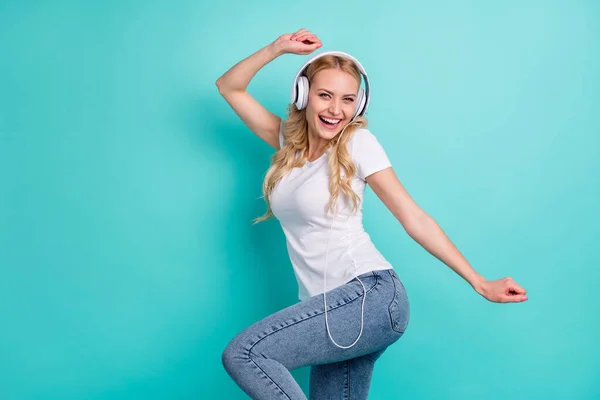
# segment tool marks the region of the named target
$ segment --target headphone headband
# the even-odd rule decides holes
[[[366,71],[360,62],[354,57],[347,53],[340,51],[324,51],[308,59],[297,72],[293,82],[290,100],[291,103],[298,103],[299,91],[298,86],[302,76],[309,65],[319,58],[329,55],[339,56],[350,60],[354,62],[358,68],[363,78],[365,87],[364,105],[356,105],[361,108],[358,112],[357,116],[365,113],[370,101],[370,83]],[[307,92],[303,92],[304,96],[307,96]],[[359,90],[360,92],[360,85]]]

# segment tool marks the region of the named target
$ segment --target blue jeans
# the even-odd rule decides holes
[[[332,343],[326,331],[323,299],[323,295],[317,295],[279,311],[253,324],[235,336],[222,353],[223,366],[229,375],[245,393],[253,399],[282,399],[291,400],[307,398],[289,371],[311,365],[309,391],[309,399],[367,399],[374,364],[387,348],[401,337],[407,328],[410,313],[406,290],[395,271],[391,269],[370,272],[359,276],[368,293],[364,305],[364,325],[362,335],[355,345],[345,350]],[[331,336],[341,346],[347,346],[353,343],[360,331],[361,305],[363,297],[363,287],[355,277],[349,282],[327,292],[327,316]]]

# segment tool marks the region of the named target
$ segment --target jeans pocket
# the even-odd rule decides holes
[[[403,284],[397,275],[393,270],[390,270],[391,277],[394,284],[395,292],[392,301],[388,307],[392,329],[399,333],[404,333],[407,328],[410,318],[410,306],[406,290]]]

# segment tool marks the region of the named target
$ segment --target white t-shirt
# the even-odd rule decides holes
[[[307,163],[302,167],[293,169],[281,179],[274,189],[271,196],[271,208],[274,215],[279,221],[286,236],[287,248],[299,288],[298,296],[301,301],[324,292],[324,276],[328,238],[329,242],[327,273],[327,291],[346,283],[359,275],[375,270],[392,269],[392,265],[386,260],[373,244],[370,237],[364,230],[362,220],[362,208],[366,183],[365,178],[374,173],[392,166],[384,150],[374,135],[368,129],[357,129],[348,144],[348,150],[357,168],[357,172],[352,181],[352,188],[361,200],[357,211],[353,214],[351,200],[340,191],[337,215],[330,232],[333,213],[327,211],[327,206],[330,198],[327,160],[328,152],[324,153],[319,159]],[[281,147],[283,144],[283,136],[280,130],[279,138]]]

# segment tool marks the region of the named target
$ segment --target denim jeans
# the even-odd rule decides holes
[[[309,398],[314,400],[367,399],[374,364],[387,348],[402,336],[409,322],[409,303],[404,286],[394,270],[390,269],[370,272],[359,276],[367,291],[364,307],[364,323],[362,335],[355,345],[347,349],[340,348],[332,343],[326,331],[323,295],[317,295],[283,309],[251,325],[236,335],[222,352],[222,363],[228,374],[245,393],[253,399],[278,399],[294,400],[307,398],[289,371],[301,367],[310,366]],[[360,331],[363,288],[357,278],[327,292],[327,317],[331,336],[341,346],[347,346],[354,342]]]

